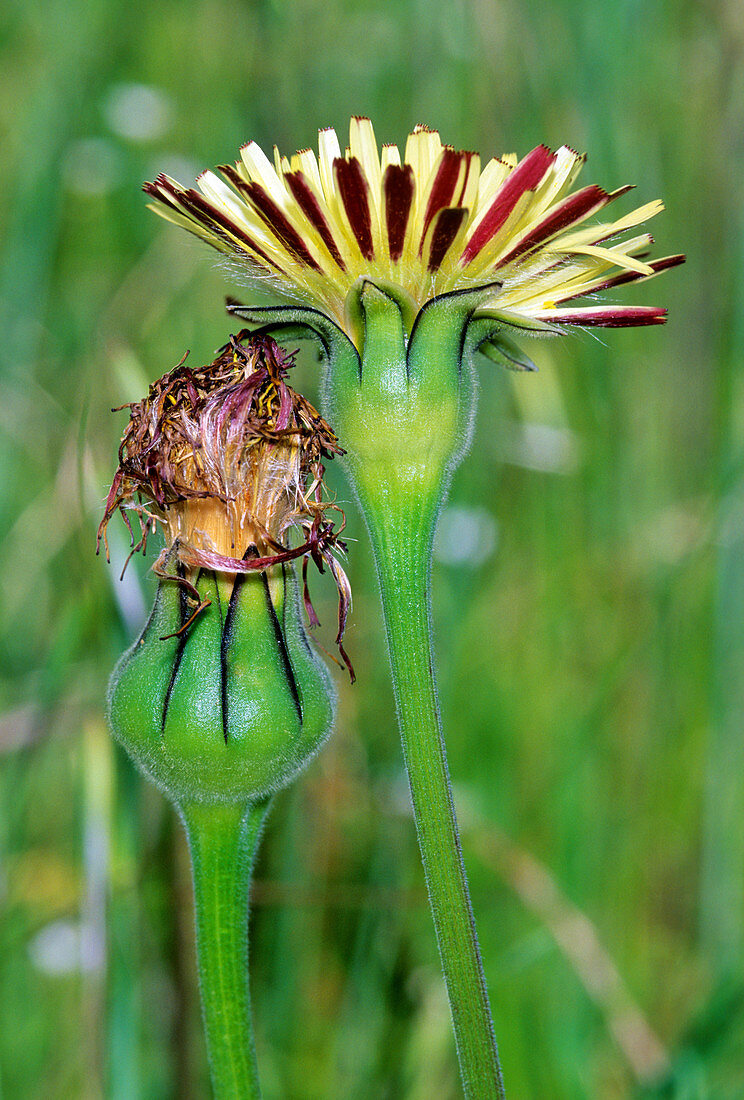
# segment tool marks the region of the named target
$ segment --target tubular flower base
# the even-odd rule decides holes
[[[570,326],[616,327],[658,324],[667,317],[664,308],[573,303],[619,285],[647,279],[683,261],[679,254],[649,262],[650,235],[632,231],[663,208],[654,201],[614,220],[589,221],[628,189],[607,192],[594,184],[572,191],[584,158],[565,146],[554,153],[541,144],[521,160],[511,155],[489,161],[482,172],[478,155],[443,146],[437,133],[419,125],[409,136],[403,160],[394,145],[378,150],[370,120],[354,117],[344,155],[332,130],[320,131],[319,157],[304,149],[288,160],[276,152],[273,166],[254,142],[244,146],[237,166],[201,174],[197,191],[163,176],[144,186],[157,213],[200,237],[229,258],[240,278],[268,279],[295,304],[268,308],[228,305],[256,334],[314,339],[325,364],[325,400],[346,452],[343,460],[367,523],[379,579],[403,751],[466,1097],[489,1100],[505,1095],[462,856],[438,706],[431,638],[431,556],[436,524],[453,471],[467,449],[474,416],[476,351],[511,369],[535,370],[534,365],[507,334],[510,329],[557,333]]]
[[[684,260],[679,254],[649,262],[645,259],[652,237],[628,232],[664,209],[660,201],[650,202],[617,219],[584,224],[631,188],[608,192],[594,184],[571,190],[586,158],[565,146],[554,152],[541,144],[520,160],[511,154],[489,160],[481,172],[480,155],[443,145],[437,132],[418,125],[407,139],[403,161],[396,145],[384,144],[380,154],[369,118],[351,119],[349,144],[343,155],[333,129],[319,131],[319,156],[305,148],[288,159],[275,149],[273,165],[254,141],[244,146],[236,166],[220,166],[224,181],[209,170],[199,176],[197,189],[184,187],[163,174],[145,186],[156,212],[242,262],[242,275],[273,276],[279,291],[330,314],[342,327],[350,325],[346,299],[358,278],[367,278],[405,300],[411,316],[431,297],[488,283],[493,287],[478,308],[512,326],[556,332],[563,325],[619,327],[663,323],[666,311],[658,307],[578,306],[567,304],[615,286],[648,278]]]

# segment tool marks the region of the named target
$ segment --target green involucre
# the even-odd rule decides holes
[[[162,638],[179,630],[194,609],[183,587],[173,578],[160,581],[153,612],[141,636],[123,656],[112,675],[108,711],[113,732],[142,770],[179,805],[195,802],[255,802],[289,783],[314,755],[329,733],[333,714],[333,692],[326,668],[311,650],[302,621],[295,575],[291,568],[279,566],[267,573],[249,573],[236,579],[202,569],[195,584],[201,598],[212,601],[181,636]]]

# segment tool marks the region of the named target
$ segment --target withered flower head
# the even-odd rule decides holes
[[[110,490],[96,546],[103,540],[108,560],[107,524],[118,509],[132,535],[132,553],[146,549],[148,535],[159,523],[167,541],[153,568],[161,576],[164,562],[174,554],[187,588],[196,594],[189,578],[201,568],[235,574],[261,570],[295,559],[303,558],[304,601],[311,626],[318,623],[307,589],[307,561],[311,557],[320,571],[329,567],[339,591],[339,650],[351,672],[341,641],[351,603],[350,585],[336,555],[347,550],[339,535],[345,524],[342,510],[324,498],[324,461],[342,452],[333,430],[308,401],[285,382],[294,360],[268,336],[250,335],[245,329],[229,340],[211,364],[193,369],[185,365],[186,355],[174,369],[152,384],[145,400],[127,405],[131,416],[119,447],[119,465]],[[128,516],[134,511],[141,531],[137,543]],[[340,528],[336,531],[329,512],[340,516]],[[290,533],[299,532],[299,544],[291,546]]]

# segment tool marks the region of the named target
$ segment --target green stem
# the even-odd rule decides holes
[[[248,977],[248,923],[249,887],[254,857],[269,804],[267,800],[245,806],[238,803],[193,803],[180,807],[191,850],[195,904],[198,966],[203,1014],[215,1100],[254,1100],[261,1096],[253,1040]]]
[[[504,1090],[452,796],[438,704],[431,643],[431,533],[435,524],[423,511],[379,514],[376,509],[365,508],[378,569],[397,709],[417,831],[452,1017],[465,1095],[474,1100],[503,1100]]]

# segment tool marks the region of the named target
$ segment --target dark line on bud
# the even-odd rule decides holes
[[[174,657],[170,680],[165,695],[162,715],[161,732],[164,735],[170,701],[175,684],[185,648],[190,633],[184,631],[178,634],[178,642]],[[183,586],[179,586],[179,607],[180,615],[179,630],[182,630],[190,615],[187,590]],[[182,578],[186,575],[184,568],[179,562],[177,569],[177,575]],[[196,579],[197,586],[201,575],[201,570]]]
[[[219,611],[220,617],[221,625],[224,626],[224,616],[222,606],[221,595],[219,589],[217,574],[215,572],[215,586],[217,598],[217,606]]]
[[[236,574],[229,601],[227,613],[223,622],[220,647],[221,702],[223,736],[226,745],[228,741],[229,719],[228,710],[228,696],[227,691],[228,675],[227,662],[228,650],[233,638],[233,624],[237,609],[238,596],[247,578],[247,573]],[[256,546],[250,546],[242,557],[244,561],[257,556],[257,550]]]
[[[268,613],[274,628],[277,643],[284,666],[286,676],[300,722],[303,720],[302,707],[297,685],[291,664],[284,636],[271,597],[266,572],[261,572],[260,576],[263,584]]]
[[[218,575],[215,571],[212,576],[214,576],[217,606],[220,617],[221,629],[220,640],[220,676],[221,682],[220,687],[221,711],[223,734],[226,744],[227,742],[227,720],[226,716],[227,708],[227,696],[225,668],[225,663],[223,655],[226,618],[223,611]]]
[[[153,608],[143,629],[135,644],[137,648],[145,642],[151,630],[154,626],[157,616],[162,604],[162,581],[159,581]],[[166,565],[172,561],[173,551],[171,550],[163,564]]]

